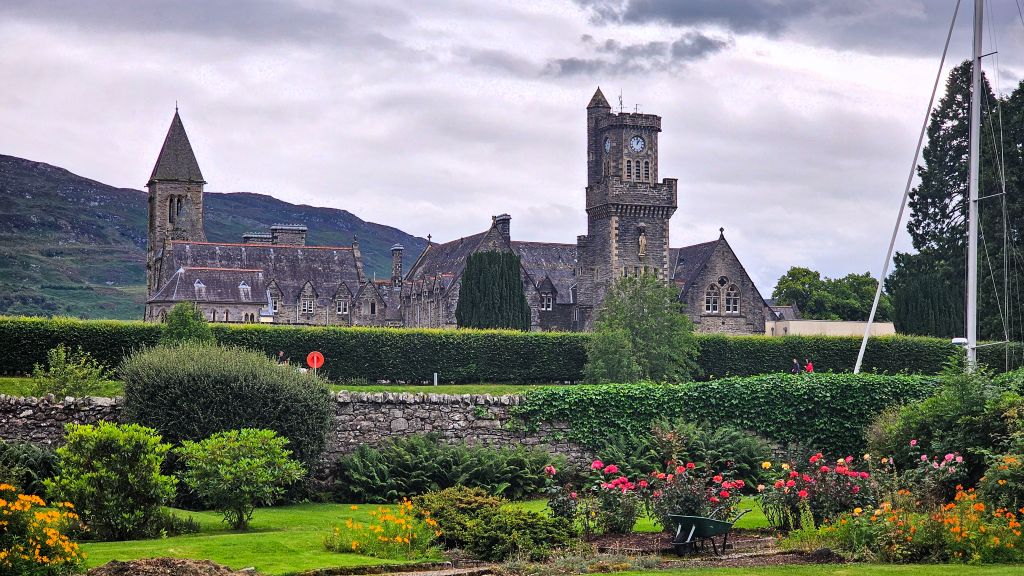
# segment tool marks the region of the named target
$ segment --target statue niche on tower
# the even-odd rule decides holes
[[[646,257],[647,244],[646,231],[646,226],[642,224],[639,226],[638,249],[638,256],[642,258]]]

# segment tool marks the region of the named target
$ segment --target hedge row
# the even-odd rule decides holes
[[[320,350],[327,359],[323,370],[333,381],[358,378],[369,380],[430,381],[435,371],[442,382],[490,382],[531,383],[581,380],[587,334],[496,331],[318,327],[214,324],[213,329],[219,342],[253,348],[275,357],[280,350],[293,362],[302,363],[308,351]],[[0,317],[0,373],[28,374],[36,362],[45,362],[46,352],[60,343],[81,347],[108,366],[116,366],[128,351],[157,343],[163,327],[159,324],[116,321]],[[789,371],[792,359],[812,359],[817,371],[852,371],[861,340],[855,337],[791,336],[784,337],[699,335],[701,380]],[[955,349],[946,339],[896,336],[871,339],[865,358],[865,372],[935,374]],[[981,361],[999,370],[1004,367],[1003,347],[980,348]],[[1021,367],[1022,346],[1013,344],[1011,367]]]
[[[649,434],[652,423],[663,417],[720,425],[728,423],[783,444],[795,443],[836,456],[862,453],[865,444],[864,431],[878,413],[888,407],[922,399],[930,395],[939,383],[934,376],[859,374],[768,374],[749,377],[736,377],[677,385],[646,384],[590,386],[566,389],[537,389],[526,393],[521,405],[511,408],[521,427],[534,431],[540,424],[559,422],[570,424],[561,436],[598,451],[604,446],[638,434]]]

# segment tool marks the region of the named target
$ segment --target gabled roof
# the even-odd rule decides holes
[[[206,183],[204,179],[177,110],[176,110],[150,178],[150,184],[154,181],[177,181]]]
[[[468,256],[477,251],[492,228],[483,232],[441,244],[430,243],[414,264],[407,275],[404,284],[413,292],[421,290],[424,283],[432,283],[439,275],[448,275],[452,278],[460,278],[465,267]],[[448,283],[444,288],[450,287],[452,283]]]
[[[609,104],[602,92],[599,86],[593,96],[587,108],[610,108]]]
[[[549,280],[557,295],[556,303],[569,303],[571,298],[570,292],[575,279],[574,273],[577,261],[577,248],[575,244],[514,241],[511,243],[514,250],[520,257],[522,266],[536,287],[540,289],[545,279]]]
[[[714,252],[722,238],[716,240],[683,247],[670,249],[670,280],[682,289],[682,294],[686,293]]]
[[[219,303],[252,303],[263,304],[265,300],[266,283],[262,270],[254,269],[207,267],[180,267],[149,301],[154,302],[174,302],[185,301]],[[239,288],[244,284],[249,289]]]

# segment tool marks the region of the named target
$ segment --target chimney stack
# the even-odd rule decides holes
[[[307,228],[305,225],[293,224],[275,224],[271,226],[271,232],[272,244],[305,246],[306,241]]]
[[[404,247],[400,244],[395,243],[391,248],[392,260],[392,275],[391,280],[393,288],[400,288],[402,284],[402,258]]]
[[[492,217],[492,226],[498,229],[499,232],[507,242],[511,242],[510,233],[510,223],[511,217],[508,213],[495,216]]]

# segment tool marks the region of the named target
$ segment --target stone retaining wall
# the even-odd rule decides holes
[[[571,461],[585,463],[590,461],[590,455],[579,446],[566,442],[547,442],[546,437],[557,428],[544,428],[532,434],[509,429],[509,408],[521,402],[519,396],[459,395],[420,393],[374,393],[340,392],[334,395],[335,405],[334,423],[330,431],[323,460],[325,466],[362,444],[376,445],[387,438],[422,433],[435,433],[446,440],[501,446],[523,445],[542,448],[565,456]],[[57,399],[52,396],[40,398],[0,396],[0,439],[26,441],[54,447],[62,442],[64,424],[71,422],[89,424],[102,420],[119,421],[122,415],[123,400],[106,398]]]

